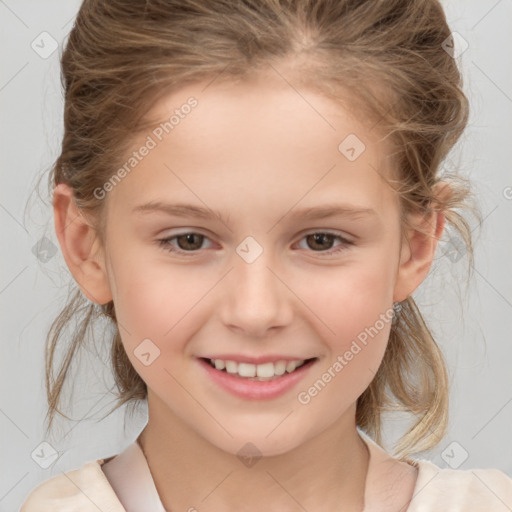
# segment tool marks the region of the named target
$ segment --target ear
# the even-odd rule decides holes
[[[53,203],[55,229],[65,261],[69,269],[84,295],[90,300],[98,304],[105,304],[112,300],[112,296],[105,268],[104,256],[100,239],[96,231],[90,224],[75,204],[73,191],[68,185],[61,183],[54,188]]]
[[[445,217],[442,211],[433,211],[428,214],[414,214],[409,216],[409,221],[413,227],[408,229],[407,236],[403,238],[398,270],[395,283],[393,301],[403,301],[414,292],[427,276],[434,258],[437,244],[442,234],[445,224]],[[445,200],[450,196],[451,192],[450,186],[446,183],[440,183],[434,187],[436,197]]]

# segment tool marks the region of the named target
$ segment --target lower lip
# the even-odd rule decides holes
[[[235,376],[224,371],[217,370],[208,362],[202,359],[198,359],[199,363],[211,378],[215,382],[222,388],[236,396],[250,400],[269,400],[280,396],[284,394],[296,385],[305,375],[316,359],[310,360],[300,367],[291,373],[286,373],[276,379],[267,381],[257,381]]]

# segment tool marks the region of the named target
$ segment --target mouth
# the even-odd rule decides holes
[[[201,358],[200,359],[218,371],[243,380],[256,381],[273,381],[295,372],[299,369],[310,365],[317,359],[316,357],[303,360],[279,360],[260,364],[256,364],[219,359]]]

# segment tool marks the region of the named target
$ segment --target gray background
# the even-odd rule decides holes
[[[44,253],[38,243],[45,236],[56,245],[51,207],[45,194],[46,174],[58,153],[62,134],[62,101],[58,59],[80,2],[0,0],[0,84],[2,185],[0,189],[1,262],[0,273],[0,311],[2,326],[0,429],[0,512],[17,510],[26,496],[37,484],[61,472],[82,466],[85,462],[117,453],[136,437],[147,419],[144,406],[125,429],[123,409],[100,422],[100,418],[113,404],[113,397],[104,391],[113,385],[104,363],[88,352],[82,358],[83,373],[74,385],[72,416],[77,421],[59,422],[55,440],[43,438],[43,421],[46,408],[43,365],[45,336],[50,323],[65,301],[70,274],[59,251]],[[512,1],[456,0],[444,3],[451,28],[465,39],[470,47],[459,57],[472,110],[468,129],[446,163],[446,171],[457,167],[473,181],[485,222],[477,243],[473,276],[468,287],[463,286],[467,261],[450,251],[450,242],[441,243],[431,273],[414,296],[447,358],[451,383],[450,432],[436,449],[423,455],[442,468],[496,467],[512,475],[512,446],[510,439],[512,420],[512,278],[510,267],[512,252],[512,68],[509,50],[512,46]],[[35,463],[43,440],[55,447],[60,457],[46,470]],[[386,441],[391,442],[397,438],[406,424],[404,418],[394,418],[386,426]],[[46,30],[60,45],[50,56],[40,54],[51,49],[49,38],[42,45],[40,34]],[[45,176],[40,188],[44,201],[32,193],[42,172]],[[38,54],[30,45],[39,43]]]

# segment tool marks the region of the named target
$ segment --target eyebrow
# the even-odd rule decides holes
[[[169,204],[158,201],[152,201],[132,208],[132,213],[139,214],[144,214],[156,212],[160,212],[179,217],[193,217],[205,219],[210,219],[215,216],[222,221],[226,226],[230,222],[220,212],[211,209],[184,203],[173,204]],[[290,218],[299,218],[305,220],[316,220],[331,217],[336,217],[359,218],[364,217],[377,216],[377,212],[370,208],[358,207],[354,205],[326,204],[321,206],[298,209],[290,213]],[[288,215],[287,212],[281,219]]]

